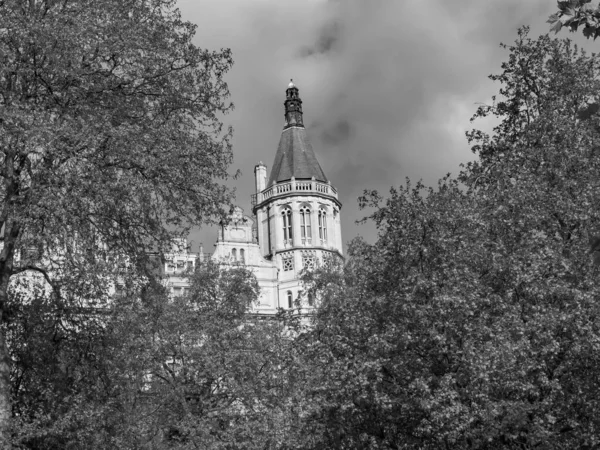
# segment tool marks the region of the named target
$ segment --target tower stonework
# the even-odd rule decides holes
[[[288,308],[291,304],[311,308],[313,301],[302,293],[301,272],[305,269],[309,270],[321,263],[327,255],[343,256],[340,216],[341,205],[337,191],[327,178],[308,139],[303,123],[302,103],[296,86],[291,81],[286,91],[285,110],[285,122],[269,177],[265,187],[266,167],[261,163],[255,167],[255,179],[256,193],[253,197],[253,208],[260,251],[264,258],[273,262],[278,270],[278,293],[280,307]]]

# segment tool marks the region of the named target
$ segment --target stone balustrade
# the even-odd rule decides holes
[[[321,194],[328,195],[337,199],[338,195],[337,191],[334,187],[327,183],[320,182],[315,180],[293,180],[274,184],[261,192],[252,196],[252,205],[253,207],[272,197],[284,194],[297,192],[300,194],[316,193]]]

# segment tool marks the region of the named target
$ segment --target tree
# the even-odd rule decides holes
[[[0,256],[0,310],[3,322],[7,322],[10,285],[20,273],[36,272],[52,287],[53,299],[65,308],[79,304],[94,307],[106,300],[108,281],[115,275],[122,257],[130,266],[130,277],[148,276],[146,268],[148,250],[162,250],[173,236],[184,234],[189,227],[213,221],[228,203],[232,195],[223,185],[231,158],[229,131],[222,131],[221,116],[232,107],[227,103],[228,89],[222,77],[232,64],[230,50],[212,52],[193,45],[194,26],[182,20],[173,0],[109,0],[93,1],[9,0],[0,2],[0,199],[0,225],[3,231],[3,246]],[[11,412],[8,352],[2,335],[0,345],[0,440],[6,440],[6,429]]]
[[[597,269],[589,253],[589,239],[598,233],[600,213],[595,206],[600,192],[598,141],[600,134],[593,120],[580,120],[578,111],[597,99],[600,58],[579,52],[568,40],[530,39],[523,28],[499,74],[491,77],[502,85],[493,105],[478,108],[475,118],[493,115],[500,121],[491,136],[477,130],[467,134],[478,160],[466,165],[457,179],[447,176],[433,189],[418,183],[393,189],[388,199],[367,191],[361,203],[374,209],[370,216],[380,232],[373,246],[359,240],[349,245],[349,260],[342,273],[324,269],[308,281],[323,303],[315,319],[314,330],[302,341],[306,343],[303,359],[309,379],[302,389],[307,414],[301,420],[301,448],[596,448],[599,444],[597,431],[600,415],[599,372],[600,313]]]
[[[20,320],[13,321],[9,330],[11,355],[15,361],[16,398],[15,407],[17,414],[16,440],[20,448],[165,448],[189,449],[200,448],[274,448],[281,414],[280,389],[282,353],[287,344],[278,320],[251,320],[247,314],[249,306],[258,298],[258,286],[253,275],[241,267],[225,269],[209,262],[199,267],[190,277],[190,292],[184,296],[169,299],[162,288],[146,289],[143,297],[119,297],[109,312],[98,317],[82,316],[79,322],[64,322],[59,319],[60,311],[42,295],[35,304],[17,302],[14,309]]]

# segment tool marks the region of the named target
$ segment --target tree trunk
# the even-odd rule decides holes
[[[6,342],[5,329],[0,326],[0,448],[5,449],[12,448],[10,441],[10,423],[12,415],[12,404],[11,399],[12,389],[10,375],[11,363],[10,354]],[[9,223],[12,221],[5,221],[4,239],[3,246],[0,253],[0,325],[3,325],[7,319],[6,310],[8,299],[8,290],[11,277],[13,273],[15,246],[19,233],[19,226],[15,223]]]
[[[10,356],[6,342],[5,329],[0,326],[0,448],[5,449],[12,448],[10,442],[10,422],[12,414],[11,401],[11,394],[12,390],[10,376],[11,363]],[[8,298],[8,287],[10,276],[6,266],[6,261],[2,261],[1,268],[3,269],[0,275],[0,324],[4,324],[6,317],[5,310]]]
[[[10,369],[11,365],[10,356],[6,343],[4,329],[0,333],[0,448],[4,449],[8,449],[12,447],[10,443],[10,422],[12,413],[11,406],[11,390]]]

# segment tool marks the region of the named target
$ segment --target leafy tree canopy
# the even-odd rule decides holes
[[[375,192],[366,192],[362,204],[375,210],[370,216],[379,229],[378,241],[372,245],[358,239],[349,246],[349,261],[342,272],[325,268],[308,280],[323,301],[312,331],[302,342],[306,343],[298,358],[304,362],[307,381],[303,393],[306,400],[298,438],[301,448],[489,448],[596,448],[599,444],[597,432],[600,414],[599,356],[600,318],[598,271],[589,254],[589,239],[600,226],[597,204],[600,192],[598,142],[600,135],[594,120],[580,120],[578,110],[597,99],[600,58],[580,52],[567,40],[554,40],[545,35],[533,41],[523,28],[499,74],[490,77],[502,85],[493,105],[479,108],[473,119],[493,115],[500,120],[492,135],[476,130],[467,134],[478,160],[466,165],[458,178],[445,177],[435,189],[411,183],[393,190],[386,200]]]
[[[116,299],[111,309],[96,315],[85,314],[65,317],[63,311],[41,294],[32,304],[13,299],[16,318],[8,326],[15,384],[15,410],[14,437],[17,448],[46,449],[87,448],[229,449],[268,448],[276,442],[281,426],[281,366],[287,344],[278,321],[253,321],[247,317],[248,308],[258,298],[258,286],[253,275],[242,268],[224,269],[210,262],[200,265],[190,277],[190,289],[187,295],[169,299],[162,288],[146,289],[141,298],[123,297]]]
[[[129,266],[128,278],[146,275],[148,250],[162,250],[172,237],[186,232],[186,228],[215,220],[229,203],[232,194],[223,185],[231,159],[230,130],[222,130],[222,115],[230,110],[227,85],[222,78],[232,64],[230,50],[208,51],[193,45],[195,26],[182,20],[173,0],[92,0],[70,1],[38,0],[7,0],[0,2],[0,225],[3,232],[3,246],[0,252],[0,312],[6,321],[10,286],[17,274],[38,272],[53,289],[53,299],[67,308],[75,303],[96,306],[105,300],[110,280],[123,263]],[[0,441],[10,413],[8,357],[2,337],[0,344]]]

